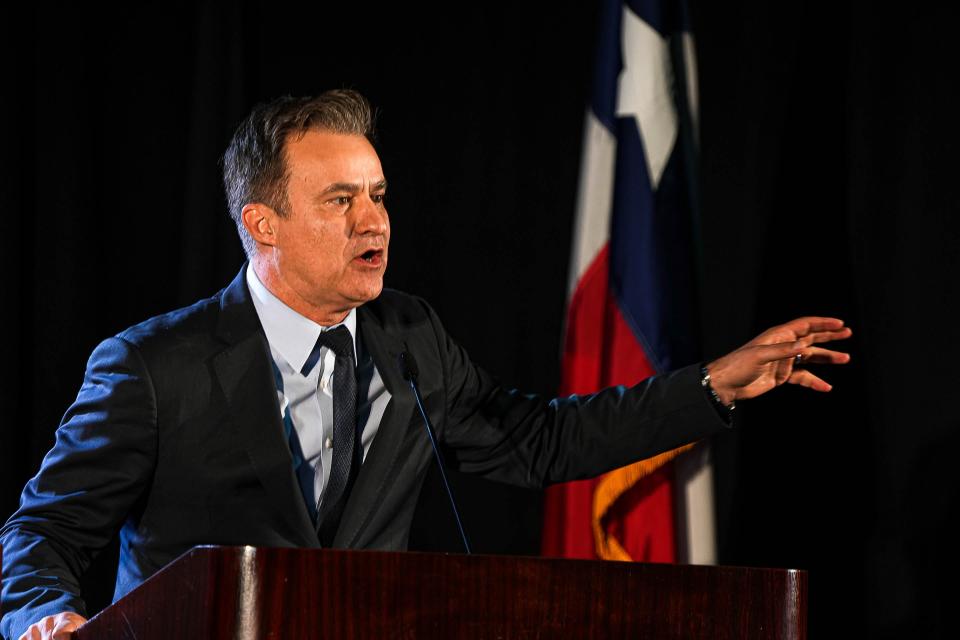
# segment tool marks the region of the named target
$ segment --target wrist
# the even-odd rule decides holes
[[[703,367],[705,373],[710,375],[710,386],[717,395],[720,402],[726,406],[733,405],[738,398],[736,388],[727,383],[728,376],[725,373],[722,358],[709,363]]]
[[[735,394],[731,391],[724,389],[722,385],[718,385],[714,377],[711,372],[712,362],[711,365],[702,366],[700,370],[701,378],[701,385],[710,398],[718,408],[728,414],[735,409]]]

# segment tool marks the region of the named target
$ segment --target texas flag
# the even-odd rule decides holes
[[[561,394],[584,394],[612,385],[633,385],[647,377],[698,361],[697,263],[695,210],[696,84],[692,39],[686,5],[666,0],[607,0],[602,10],[591,103],[587,111],[562,367]],[[715,562],[712,490],[708,448],[696,445],[659,455],[593,479],[551,487],[546,494],[543,553],[550,556],[707,564]]]

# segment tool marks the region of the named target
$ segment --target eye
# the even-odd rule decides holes
[[[371,196],[371,198],[374,203],[381,204],[385,201],[385,194],[381,193],[382,194],[375,194]]]
[[[333,199],[332,202],[337,205],[344,206],[351,204],[352,196],[340,196]]]

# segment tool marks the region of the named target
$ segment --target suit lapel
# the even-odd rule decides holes
[[[245,447],[254,469],[278,514],[301,539],[301,546],[318,546],[316,534],[294,474],[292,459],[284,434],[270,362],[269,348],[247,288],[245,278],[246,266],[221,295],[221,309],[216,335],[228,345],[213,358],[213,367],[226,399],[230,421],[234,428],[234,434]]]
[[[398,367],[398,357],[405,349],[403,342],[386,332],[373,312],[366,305],[358,308],[358,324],[361,336],[391,397],[369,451],[360,471],[345,508],[343,517],[333,543],[334,547],[345,548],[354,546],[388,489],[389,484],[396,480],[395,468],[401,453],[401,445],[406,434],[415,405],[411,390],[400,374]]]

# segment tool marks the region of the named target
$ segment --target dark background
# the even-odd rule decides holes
[[[394,230],[387,284],[426,297],[476,360],[512,385],[549,395],[555,389],[584,110],[590,81],[596,15],[591,3],[459,7],[449,13],[411,7],[361,10],[277,2],[205,3],[122,8],[44,8],[6,17],[0,40],[0,158],[2,346],[0,372],[0,515],[13,512],[21,485],[36,471],[62,413],[78,390],[86,358],[96,343],[135,322],[213,293],[237,273],[243,258],[224,205],[217,162],[237,121],[260,99],[347,86],[362,90],[380,110],[379,148],[391,186],[388,203]],[[955,23],[945,9],[833,3],[829,10],[766,2],[716,3],[693,3],[701,88],[702,330],[707,357],[719,356],[770,325],[800,314],[839,315],[855,328],[849,367],[826,373],[836,389],[826,397],[790,387],[737,408],[739,429],[714,440],[720,561],[725,564],[809,569],[812,637],[938,637],[948,630],[947,581],[956,568],[958,494],[953,461],[958,451],[956,297],[958,110]],[[480,552],[536,553],[540,526],[540,495],[456,477],[466,524]],[[421,549],[457,549],[452,521],[434,482],[421,502],[412,544]]]

